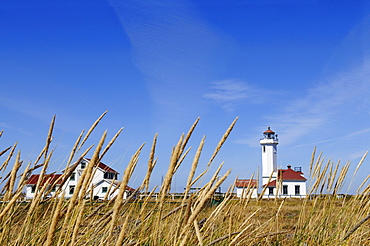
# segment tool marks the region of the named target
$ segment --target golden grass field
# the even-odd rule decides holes
[[[211,207],[210,202],[216,190],[229,175],[229,170],[222,174],[220,166],[209,181],[197,192],[193,194],[188,193],[193,184],[207,173],[214,159],[236,123],[236,118],[222,137],[208,163],[205,171],[195,178],[195,174],[204,143],[203,138],[193,158],[188,156],[187,144],[199,119],[197,119],[187,134],[182,135],[173,149],[167,173],[161,186],[158,199],[154,200],[149,196],[141,200],[135,199],[123,199],[123,191],[111,201],[94,202],[88,198],[92,174],[96,166],[120,134],[121,130],[106,144],[106,132],[93,151],[88,147],[83,147],[86,140],[105,114],[104,112],[86,133],[83,131],[71,149],[67,169],[60,179],[67,180],[71,174],[76,163],[89,153],[92,157],[81,178],[71,199],[64,199],[63,195],[47,198],[43,196],[53,184],[42,186],[38,182],[35,197],[30,201],[21,203],[25,180],[34,172],[45,176],[53,151],[49,149],[52,138],[55,117],[52,121],[44,148],[32,165],[28,164],[23,173],[19,173],[22,162],[20,155],[16,150],[16,145],[0,152],[6,159],[0,168],[4,170],[13,163],[12,170],[1,179],[4,184],[3,197],[0,207],[0,245],[370,245],[370,229],[369,186],[366,179],[358,188],[357,194],[338,199],[337,194],[348,174],[349,163],[341,166],[325,160],[314,150],[311,161],[309,194],[316,194],[303,199],[273,199],[269,200],[245,198],[236,199],[231,192],[227,193],[220,204]],[[189,175],[184,199],[172,200],[169,195],[172,179],[185,157],[193,160]],[[148,169],[141,185],[133,195],[143,192],[147,192],[152,171],[156,163],[155,155],[156,139],[155,135],[148,161]],[[132,157],[125,170],[119,187],[126,187],[138,161],[142,145]],[[362,163],[365,155],[356,168],[356,173]]]

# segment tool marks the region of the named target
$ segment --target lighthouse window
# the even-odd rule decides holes
[[[265,153],[266,149],[264,145],[263,148],[263,153]]]

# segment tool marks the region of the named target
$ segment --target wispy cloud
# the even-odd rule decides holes
[[[370,133],[370,128],[366,128],[366,129],[359,130],[345,135],[341,135],[338,137],[315,142],[316,143],[312,143],[301,145],[294,146],[296,147],[300,147],[315,144],[313,145],[323,144],[321,143],[336,142],[341,142],[352,139],[356,137]]]
[[[284,103],[284,107],[276,108],[268,114],[264,115],[263,121],[266,122],[275,129],[279,129],[279,134],[284,136],[284,144],[294,144],[295,147],[309,146],[336,141],[342,141],[354,139],[360,135],[369,134],[370,128],[360,128],[362,120],[369,120],[370,105],[367,99],[370,92],[370,67],[365,65],[336,75],[320,83],[306,91],[300,91],[300,98],[289,100]],[[256,134],[245,138],[241,138],[235,141],[237,143],[255,146],[259,144],[254,140],[260,136]],[[306,139],[305,144],[295,144],[302,139]],[[316,136],[311,141],[307,141],[310,135]],[[346,128],[345,125],[357,126],[357,128]],[[339,137],[328,137],[340,132]],[[259,126],[260,131],[266,126]]]
[[[2,122],[0,122],[0,132],[2,128],[3,129],[9,129],[19,132],[19,133],[31,136],[33,135],[32,133],[23,128],[19,128],[11,126],[9,124]]]
[[[212,80],[219,67],[224,70],[223,62],[228,62],[233,49],[233,41],[225,34],[211,27],[208,22],[203,19],[193,4],[188,1],[159,2],[152,0],[145,1],[129,0],[125,1],[111,0],[110,3],[115,10],[129,39],[132,49],[132,56],[136,66],[145,79],[147,89],[153,103],[153,116],[159,119],[179,119],[200,112],[202,108],[202,95],[205,89],[205,82]],[[172,121],[172,125],[179,124]]]
[[[27,99],[19,98],[12,98],[5,96],[3,96],[0,100],[0,106],[7,109],[8,110],[12,110],[16,112],[42,120],[46,122],[50,119],[50,115],[54,115],[50,112],[49,108],[45,107],[45,105],[36,100],[31,101],[30,99],[26,98]]]
[[[205,98],[210,99],[220,105],[224,109],[228,111],[235,111],[239,104],[246,103],[250,103],[255,104],[264,102],[269,98],[262,95],[271,94],[269,92],[258,89],[254,86],[240,80],[234,79],[228,79],[226,80],[213,82],[208,93],[206,93],[202,96]]]
[[[360,118],[370,110],[370,105],[364,108],[364,103],[370,92],[369,70],[364,67],[360,67],[352,70],[346,73],[339,74],[311,89],[300,99],[290,102],[284,110],[280,112],[279,117],[273,118],[276,125],[286,130],[284,134],[286,141],[293,142],[302,136],[314,131],[319,132],[323,130],[337,130],[336,124],[343,122],[360,120]],[[347,138],[355,137],[357,132],[346,134]]]
[[[368,134],[367,126],[362,123],[370,121],[370,103],[368,99],[370,92],[370,58],[368,54],[369,46],[368,38],[369,36],[369,20],[364,20],[362,24],[354,27],[347,35],[337,47],[336,51],[328,62],[326,69],[330,68],[330,75],[317,81],[315,85],[310,89],[306,91],[299,91],[300,99],[287,102],[285,107],[267,119],[275,125],[284,130],[284,142],[293,143],[305,136],[313,135],[315,140],[311,144],[353,139],[357,137],[356,133],[361,133]],[[340,139],[335,138],[336,133],[340,133]]]
[[[214,90],[214,92],[208,93],[204,95],[204,97],[223,102],[238,100],[246,98],[248,96],[248,92],[251,91],[251,86],[246,85],[246,84],[236,80],[231,79],[229,80],[214,82],[212,87],[210,88]]]

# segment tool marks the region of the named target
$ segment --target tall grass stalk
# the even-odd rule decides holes
[[[11,150],[6,159],[3,163],[0,168],[1,171],[5,171],[6,168],[10,160],[13,155],[15,150],[18,143],[17,141],[11,148]],[[5,153],[4,150],[3,152]]]
[[[143,143],[132,157],[129,164],[125,170],[123,178],[120,185],[120,189],[119,191],[113,207],[113,211],[110,225],[109,230],[109,236],[111,236],[113,232],[113,231],[119,211],[123,203],[123,196],[127,185],[136,166],[139,159],[139,156],[144,146],[144,144]]]
[[[147,171],[145,176],[141,187],[146,191],[144,192],[148,192],[149,188],[149,184],[151,175],[154,168],[157,162],[157,161],[155,158],[155,152],[157,140],[158,134],[155,134],[152,145],[148,161],[147,167]]]

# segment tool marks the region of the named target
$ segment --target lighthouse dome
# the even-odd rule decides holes
[[[275,132],[270,129],[270,127],[268,127],[268,129],[262,134],[275,134]]]

